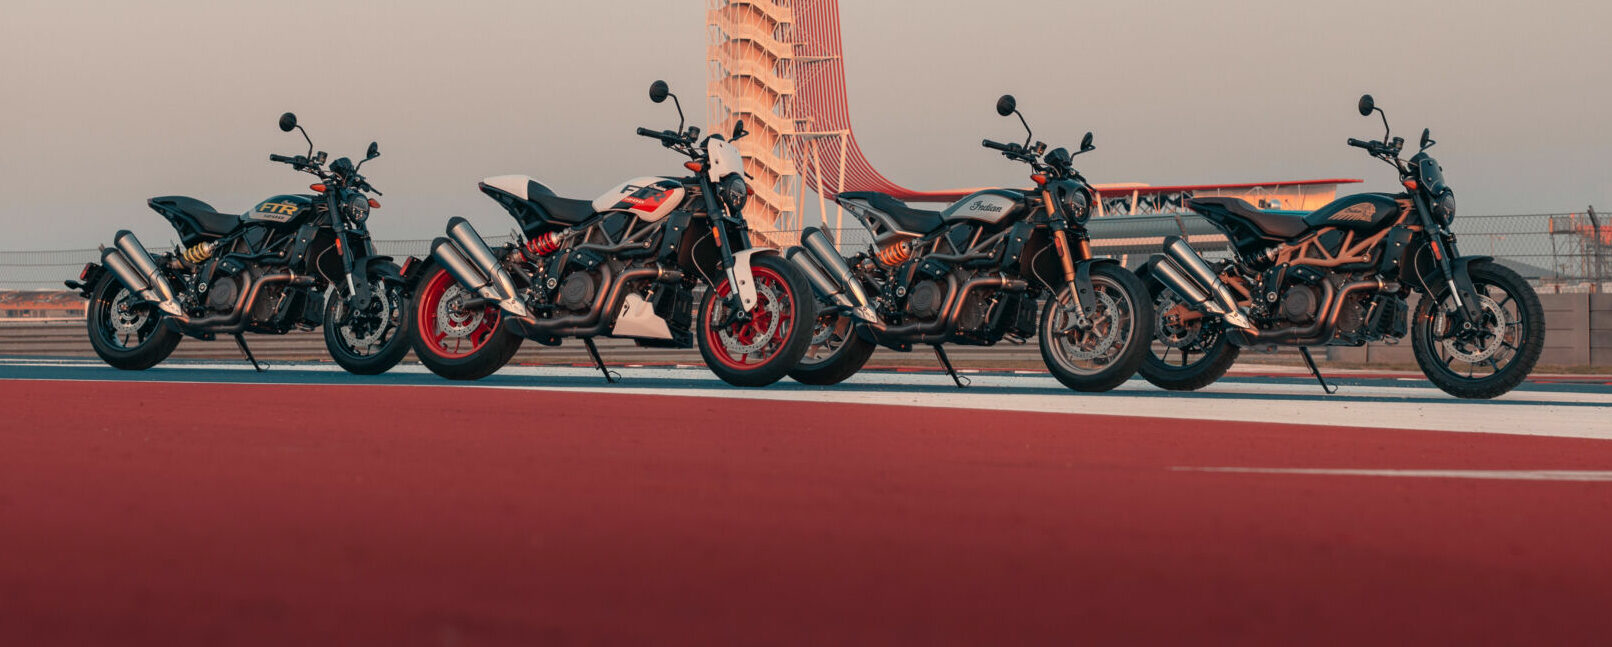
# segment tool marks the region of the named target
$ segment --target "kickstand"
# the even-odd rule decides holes
[[[1337,393],[1338,387],[1329,385],[1320,372],[1309,351],[1308,347],[1299,347],[1303,359],[1309,369],[1316,378],[1325,392],[1329,395]]]
[[[954,381],[959,388],[966,388],[972,383],[969,379],[959,375],[951,363],[942,346],[937,344],[933,346],[937,358],[948,374]]]
[[[267,365],[260,365],[246,343],[241,333],[235,333],[234,338],[241,351],[253,366],[256,372],[262,373],[267,371]]]
[[[617,383],[620,379],[619,374],[608,369],[605,365],[598,351],[594,341],[590,338],[584,338],[583,341],[591,357],[598,368],[600,369],[608,383]]]

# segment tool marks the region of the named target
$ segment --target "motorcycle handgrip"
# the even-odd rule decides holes
[[[293,160],[293,158],[281,155],[274,154],[270,154],[269,159],[272,162],[291,163]]]
[[[656,131],[648,129],[639,126],[636,130],[637,135],[658,139],[664,142],[673,142],[677,140],[677,135],[666,131]]]
[[[1351,138],[1347,140],[1349,146],[1361,148],[1369,150],[1374,142],[1369,142]]]
[[[1012,147],[1007,144],[1003,144],[986,139],[982,141],[982,146],[1006,152],[1011,151]]]

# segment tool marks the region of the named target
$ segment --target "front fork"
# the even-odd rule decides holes
[[[749,322],[751,316],[742,296],[740,288],[741,284],[733,247],[724,225],[729,219],[724,206],[718,203],[708,178],[701,174],[702,191],[712,232],[718,243],[720,259],[727,279],[731,288],[728,298],[730,308],[725,319],[718,327],[725,328],[738,323]],[[737,236],[745,236],[744,244],[748,246],[747,229],[742,217],[733,219]]]
[[[1425,200],[1419,193],[1412,192],[1411,197],[1422,218],[1429,245],[1456,303],[1457,323],[1463,331],[1472,330],[1482,318],[1482,307],[1477,298],[1475,289],[1465,264],[1457,261],[1460,257],[1452,235],[1445,235],[1444,228],[1433,222]]]
[[[1074,314],[1076,327],[1085,328],[1095,309],[1095,295],[1090,273],[1092,254],[1089,239],[1086,235],[1071,235],[1067,222],[1053,213],[1050,197],[1046,197],[1049,213],[1049,225],[1065,283],[1074,285],[1076,301],[1063,308]]]

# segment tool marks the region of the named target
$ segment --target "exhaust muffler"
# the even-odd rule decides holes
[[[171,286],[160,272],[147,251],[131,231],[123,230],[114,235],[114,248],[102,249],[102,262],[127,288],[145,300],[155,303],[160,310],[176,318],[184,319],[185,315]]]
[[[475,260],[475,253],[467,254],[464,246],[455,239],[439,238],[433,241],[430,251],[431,256],[462,285],[481,297],[498,303],[499,307],[513,316],[522,319],[531,319],[530,311],[516,298],[512,279],[498,267],[494,259],[489,270]],[[480,240],[465,222],[464,229],[470,229],[469,234]],[[489,250],[485,257],[493,258]],[[502,277],[502,282],[492,277]],[[486,250],[484,242],[481,247]]]
[[[1249,331],[1257,331],[1255,327],[1238,305],[1235,297],[1210,266],[1182,238],[1171,236],[1164,241],[1165,255],[1155,267],[1161,278],[1181,295],[1224,319],[1233,326]]]
[[[484,297],[498,300],[501,307],[515,317],[524,319],[532,317],[524,304],[518,299],[514,281],[500,266],[495,256],[470,223],[461,217],[454,217],[448,222],[447,233],[459,254],[459,258],[479,271],[480,285],[473,288]],[[492,292],[485,291],[490,287]]]
[[[850,268],[826,236],[817,227],[808,227],[802,231],[800,238],[806,257],[802,257],[810,266],[797,261],[796,265],[801,266],[815,286],[816,280],[812,279],[812,270],[817,270],[818,277],[837,285],[835,290],[823,290],[828,295],[837,295],[848,302],[853,316],[869,324],[881,324],[877,315],[869,305],[870,301],[860,281],[856,280]]]

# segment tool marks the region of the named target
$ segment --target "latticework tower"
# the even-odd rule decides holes
[[[737,144],[744,157],[754,192],[745,213],[755,233],[766,239],[772,231],[800,229],[799,179],[785,140],[795,132],[795,123],[789,118],[790,100],[795,91],[792,61],[795,49],[791,38],[793,17],[792,0],[708,0],[708,122],[711,133],[730,133],[735,120],[743,119],[751,134]]]

